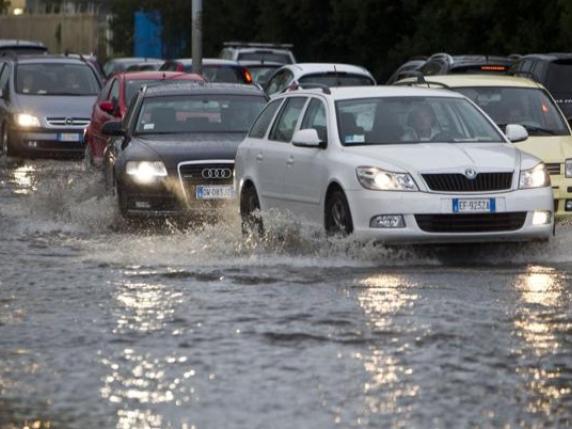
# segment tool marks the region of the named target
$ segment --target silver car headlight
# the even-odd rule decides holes
[[[20,113],[15,115],[15,121],[18,126],[23,128],[40,127],[41,125],[39,118],[35,116],[25,113]]]
[[[540,163],[531,169],[521,171],[520,176],[519,189],[528,189],[545,187],[550,185],[550,178],[545,167],[544,163]]]
[[[567,159],[565,162],[565,174],[566,178],[572,178],[572,159]]]
[[[136,182],[143,184],[148,184],[153,182],[160,177],[166,177],[168,174],[164,163],[160,161],[128,161],[126,165],[126,174],[133,177]]]
[[[363,187],[370,190],[393,191],[418,191],[419,189],[410,174],[404,173],[398,173],[386,171],[375,167],[358,167],[356,170],[358,180]]]

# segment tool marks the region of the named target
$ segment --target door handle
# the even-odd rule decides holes
[[[286,162],[288,166],[292,166],[294,163],[294,157],[290,156],[287,161],[288,162]]]
[[[257,153],[256,160],[260,162],[261,161],[263,160],[263,156],[260,152],[258,155]]]

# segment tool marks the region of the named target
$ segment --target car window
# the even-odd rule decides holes
[[[299,84],[304,84],[313,83],[325,85],[332,87],[349,86],[368,86],[376,84],[372,79],[367,76],[361,74],[343,73],[337,73],[329,72],[327,73],[314,74],[302,76],[299,80]]]
[[[553,94],[568,94],[572,93],[572,60],[558,60],[549,64],[546,85],[549,90]]]
[[[136,130],[137,134],[166,134],[189,133],[247,133],[252,123],[266,104],[266,99],[262,96],[240,95],[200,94],[196,95],[156,96],[145,98],[138,116]]]
[[[240,53],[238,56],[238,61],[251,61],[272,62],[284,64],[290,64],[292,63],[291,59],[289,55],[285,53],[280,53],[260,51],[256,51],[254,52],[250,52]]]
[[[309,104],[303,119],[300,129],[314,129],[316,130],[321,141],[325,142],[328,141],[327,122],[326,108],[323,102],[316,98],[312,98]]]
[[[109,79],[101,91],[98,98],[99,101],[109,100],[109,93],[115,79],[111,79],[110,81]]]
[[[264,138],[267,132],[267,130],[276,112],[281,104],[283,100],[275,100],[268,104],[258,117],[254,123],[252,127],[250,132],[249,137],[256,138]]]
[[[111,100],[114,104],[119,102],[119,79],[115,79],[110,90],[109,98],[110,102]]]
[[[293,77],[293,73],[286,69],[277,73],[269,82],[267,89],[267,93],[270,95],[281,92],[283,90],[287,87]]]
[[[443,97],[385,97],[336,101],[336,111],[340,141],[345,145],[380,145],[387,144],[438,143],[505,142],[504,138],[482,113],[469,101],[463,98]]]
[[[543,90],[535,88],[491,87],[472,87],[468,88],[457,88],[457,90],[472,100],[488,114],[500,127],[509,124],[519,124],[524,126],[531,135],[550,135],[554,134],[563,135],[569,134],[568,129],[561,115],[551,99]]]
[[[421,67],[421,72],[425,75],[435,75],[439,74],[442,70],[444,65],[442,62],[438,61],[430,61]]]
[[[227,66],[205,65],[203,68],[203,75],[205,79],[209,82],[230,83],[245,83],[245,80],[240,68],[231,66]]]
[[[307,100],[307,97],[292,97],[287,100],[272,128],[269,138],[272,140],[284,142],[290,142],[299,119],[300,115]]]
[[[9,69],[8,65],[4,64],[0,64],[0,89],[4,91],[5,90],[7,90],[7,86],[9,79]]]
[[[92,68],[84,64],[77,64],[57,63],[39,63],[19,64],[16,69],[16,92],[21,94],[46,96],[53,95],[81,96],[96,95],[100,92],[100,84],[96,77]]]

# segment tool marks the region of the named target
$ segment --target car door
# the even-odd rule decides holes
[[[266,105],[253,124],[247,138],[240,144],[237,154],[235,167],[236,171],[236,177],[242,180],[251,180],[254,184],[259,193],[261,188],[259,183],[260,173],[260,168],[263,164],[264,156],[264,149],[268,146],[268,142],[267,138],[273,121],[284,99],[280,98],[272,101]]]
[[[300,214],[310,221],[322,220],[321,206],[322,194],[327,176],[326,149],[311,147],[302,147],[291,144],[286,164],[283,192],[285,197],[291,204],[293,211]],[[321,140],[327,144],[329,140],[328,108],[324,100],[314,96],[309,102],[300,123],[299,129],[316,129]]]
[[[107,144],[107,136],[104,136],[101,131],[104,124],[110,120],[114,119],[113,115],[105,111],[100,108],[100,103],[104,101],[113,102],[112,99],[119,96],[119,79],[116,77],[110,80],[102,92],[101,96],[95,104],[93,117],[92,132],[94,147],[94,155],[101,156]]]
[[[307,97],[300,97],[294,96],[286,99],[276,117],[263,147],[259,147],[254,154],[258,167],[259,181],[259,196],[263,200],[262,205],[262,209],[273,208],[282,208],[286,207],[287,203],[283,196],[283,183],[287,160],[290,154],[291,148],[290,142],[297,126],[304,107],[307,101]]]

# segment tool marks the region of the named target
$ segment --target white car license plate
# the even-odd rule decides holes
[[[80,142],[81,138],[79,133],[62,133],[60,134],[59,135],[59,141],[64,142]]]
[[[196,199],[202,200],[213,199],[229,199],[234,198],[234,190],[233,186],[226,186],[214,185],[210,186],[206,185],[201,185],[196,187]]]
[[[453,213],[494,213],[496,210],[496,203],[494,198],[482,199],[461,199],[455,198],[452,202]]]

